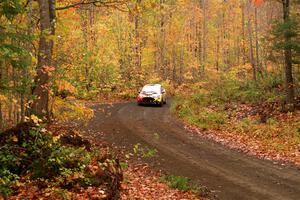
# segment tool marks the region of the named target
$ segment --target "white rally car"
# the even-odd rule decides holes
[[[145,104],[152,104],[161,106],[167,102],[166,97],[166,90],[159,84],[146,84],[139,93],[137,99],[137,101],[138,105]]]

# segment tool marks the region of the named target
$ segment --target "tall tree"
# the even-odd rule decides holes
[[[240,1],[241,13],[241,18],[242,34],[242,55],[243,65],[245,65],[246,61],[246,55],[245,40],[245,4],[244,0],[242,0]]]
[[[259,52],[259,35],[258,31],[259,33],[258,26],[258,9],[256,6],[254,9],[255,14],[254,18],[255,22],[255,41],[256,57],[256,65],[257,71],[261,73],[262,75],[261,70],[262,70],[261,67]]]
[[[284,39],[284,43],[279,46],[283,46],[284,56],[284,61],[285,81],[286,101],[288,110],[292,110],[294,109],[295,97],[295,92],[294,90],[295,88],[293,75],[292,48],[293,50],[292,39],[295,35],[293,29],[294,27],[291,19],[290,12],[290,8],[291,4],[290,0],[281,0],[281,2],[283,10],[283,23],[279,29],[280,34],[282,34]],[[262,0],[254,0],[254,3],[258,6],[264,1]]]
[[[53,69],[52,63],[53,41],[53,36],[55,32],[55,0],[39,0],[38,3],[39,3],[40,25],[40,37],[38,55],[37,71],[37,75],[35,79],[35,86],[33,90],[33,94],[36,98],[33,103],[31,108],[33,113],[39,116],[44,116],[49,117],[49,112],[48,108],[49,100],[49,90],[50,86],[49,83],[51,72]]]
[[[253,80],[257,81],[257,68],[254,56],[253,38],[253,33],[251,17],[251,6],[252,6],[249,2],[248,7],[248,29],[249,39],[250,51],[249,49],[250,57],[250,61],[252,68]]]
[[[290,107],[290,109],[293,109],[294,99],[294,81],[293,77],[292,60],[292,49],[290,43],[291,45],[291,35],[289,34],[290,30],[292,27],[291,26],[287,26],[287,29],[285,33],[284,34],[285,42],[286,44],[284,50],[285,64],[285,68],[286,88],[286,99],[287,103]],[[290,0],[282,0],[283,12],[283,16],[284,24],[290,24],[291,21],[290,16]]]
[[[205,69],[206,59],[207,40],[207,4],[206,0],[201,0],[201,6],[203,14],[202,15],[203,19],[202,24],[202,48],[201,63],[203,71]]]

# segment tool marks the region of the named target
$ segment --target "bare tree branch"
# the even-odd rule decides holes
[[[110,1],[100,0],[82,0],[84,1],[80,1],[76,3],[75,3],[60,7],[57,7],[56,10],[63,10],[79,6],[83,5],[87,5],[92,4],[98,7],[112,7],[118,9],[122,11],[124,11],[124,10],[116,6],[121,5],[123,5],[127,3],[127,1],[125,0],[114,0]]]

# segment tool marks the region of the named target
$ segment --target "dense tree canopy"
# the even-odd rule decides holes
[[[297,1],[260,1],[237,0],[223,1],[219,0],[211,1],[178,0],[174,1],[165,0],[91,1],[60,0],[44,1],[5,0],[0,3],[1,21],[0,44],[1,52],[0,56],[1,64],[0,118],[2,126],[22,121],[31,113],[49,116],[51,112],[51,102],[54,96],[60,93],[69,93],[81,98],[88,98],[110,91],[127,96],[134,96],[139,87],[148,82],[162,82],[170,88],[176,88],[183,84],[193,84],[199,81],[233,71],[257,82],[271,75],[279,77],[285,76],[287,103],[293,104],[298,91],[299,45],[299,5]]]

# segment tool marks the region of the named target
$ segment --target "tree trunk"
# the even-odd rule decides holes
[[[10,123],[11,125],[12,119],[12,111],[13,97],[12,92],[9,92],[8,95],[8,120],[7,118],[8,123]],[[6,67],[6,77],[10,77],[7,79],[10,83],[9,84],[10,88],[12,86],[10,85],[12,80],[11,79],[10,66],[5,63]]]
[[[0,131],[2,131],[4,126],[3,125],[3,117],[2,108],[2,104],[0,101]]]
[[[38,0],[39,5],[40,21],[40,32],[41,32],[39,44],[38,56],[37,71],[37,75],[35,79],[35,86],[33,90],[33,95],[36,97],[31,107],[31,112],[36,115],[40,117],[44,117],[49,118],[49,112],[48,108],[49,100],[49,92],[50,86],[49,84],[52,65],[53,40],[50,36],[54,35],[55,29],[55,0]]]
[[[182,84],[183,80],[183,72],[184,58],[184,49],[182,46],[180,52],[180,56],[179,71],[179,84]]]
[[[215,60],[216,66],[215,66],[217,71],[219,71],[220,60],[220,56],[221,42],[221,38],[222,36],[220,32],[217,33],[216,46],[216,58]],[[220,29],[221,29],[221,20],[219,16],[218,17],[217,24],[217,28]]]
[[[257,79],[257,71],[255,62],[254,57],[253,40],[252,30],[252,26],[250,14],[250,6],[251,6],[249,2],[248,9],[248,32],[250,47],[250,62],[252,67],[253,79],[255,82]]]
[[[4,126],[3,124],[4,122],[3,116],[2,105],[1,100],[0,103],[0,131],[3,130]],[[0,68],[0,88],[4,87],[2,85],[2,69],[4,68],[4,61],[3,61],[1,62],[0,62],[2,66]],[[2,67],[3,65],[3,68]]]
[[[257,9],[255,6],[255,35],[256,45],[255,43],[256,47],[256,65],[258,72],[262,75],[263,75],[262,73],[262,69],[260,61],[259,52],[259,48],[258,33],[258,29],[257,14]]]
[[[286,100],[288,107],[289,110],[293,110],[294,106],[294,82],[293,78],[292,61],[292,51],[290,47],[285,47],[284,51],[285,63],[285,68],[286,88]],[[282,0],[283,10],[283,17],[284,23],[288,23],[290,19],[290,0]],[[290,44],[291,40],[289,36],[286,33],[285,36],[285,40],[286,44]]]
[[[90,52],[89,43],[89,39],[88,32],[89,34],[88,16],[88,11],[89,13],[88,7],[83,6],[81,16],[82,21],[82,25],[81,23],[83,36],[84,44],[84,68],[85,84],[85,88],[88,93],[90,90],[90,80],[89,67],[90,69],[89,62],[89,56]]]
[[[201,55],[202,64],[201,62],[202,68],[202,72],[206,71],[205,70],[206,58],[206,47],[207,43],[206,39],[207,41],[206,34],[207,24],[206,19],[207,21],[206,16],[206,0],[201,0],[201,5],[203,14],[202,31],[202,57]]]
[[[28,82],[29,77],[28,72],[28,68],[24,68],[22,71],[22,73],[24,77],[22,85],[22,87],[26,88],[25,90],[21,92],[20,97],[20,108],[21,122],[23,122],[25,121],[25,117],[28,113],[27,114],[27,109],[25,105],[26,101],[27,103],[27,98],[25,98],[29,95],[28,86],[29,86],[27,82]],[[27,33],[28,35],[32,35],[33,29],[32,10],[33,12],[32,4],[32,0],[28,0],[28,8],[27,17],[28,23],[27,21],[28,26],[27,29]],[[27,46],[28,52],[32,52],[31,42],[27,42]]]
[[[227,52],[228,46],[226,46],[227,44],[225,46],[225,42],[226,44],[228,37],[227,39],[227,35],[226,22],[225,17],[227,14],[225,10],[226,9],[223,9],[221,15],[221,22],[222,26],[221,27],[222,43],[223,44],[222,49],[222,59],[223,57],[222,61],[224,65],[224,68],[226,65],[226,69],[228,67],[228,63]]]
[[[140,70],[141,66],[141,46],[140,29],[139,31],[140,27],[139,28],[140,24],[140,13],[137,13],[135,17],[135,39],[136,43],[135,46],[135,54],[136,58],[135,56],[136,61],[135,61],[136,63],[135,64],[138,70]],[[137,0],[137,5],[135,6],[139,7],[141,3],[141,0]]]
[[[165,15],[162,9],[160,15],[161,18],[159,26],[160,27],[160,31],[159,44],[160,48],[158,49],[160,50],[159,57],[160,68],[161,74],[164,80],[167,79],[166,71],[167,66],[166,61],[166,28],[165,19]],[[160,0],[161,7],[162,6],[163,6],[165,2],[164,0]]]
[[[246,55],[245,40],[245,5],[244,0],[241,0],[241,4],[242,20],[242,25],[241,23],[242,27],[242,45],[243,65],[247,64],[246,63]]]
[[[172,73],[173,87],[175,83],[178,83],[177,77],[176,72],[177,74],[176,69],[177,61],[176,54],[176,50],[174,45],[173,44],[172,51],[172,62],[173,68]]]

